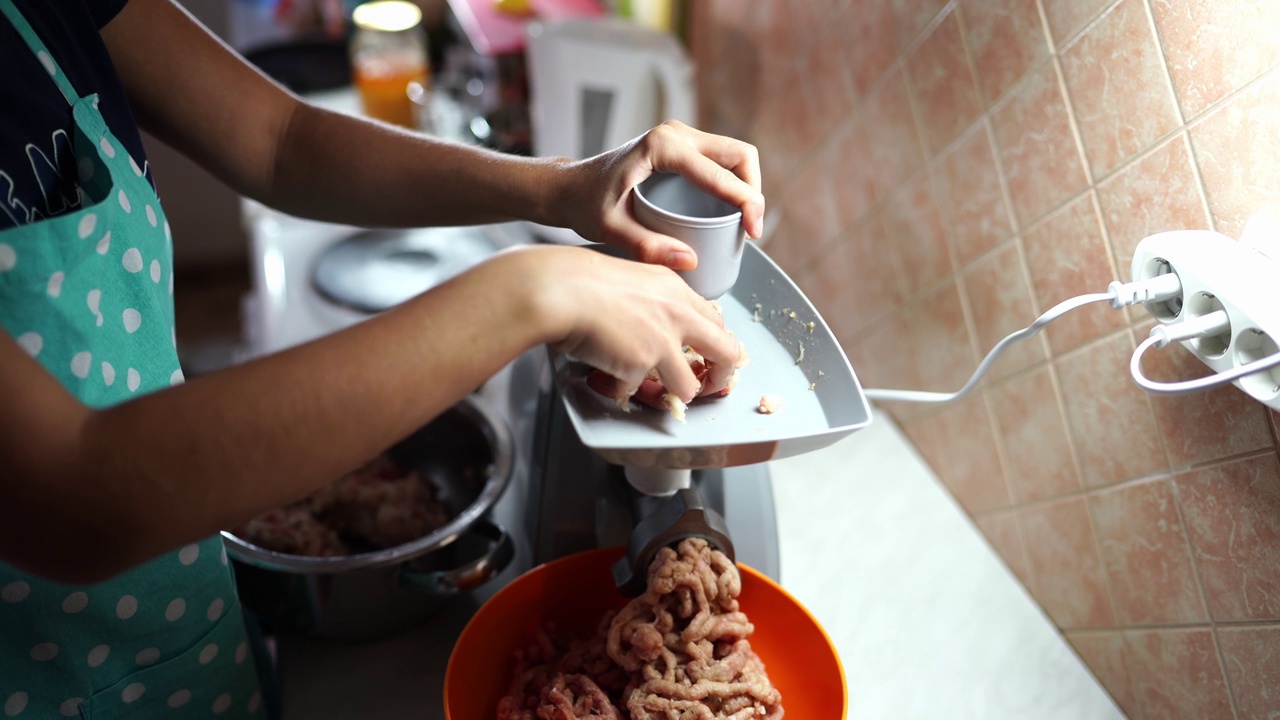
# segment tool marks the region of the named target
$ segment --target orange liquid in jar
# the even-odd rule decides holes
[[[361,56],[354,63],[354,83],[361,97],[365,115],[390,123],[411,128],[415,126],[413,106],[406,92],[410,82],[417,82],[426,87],[428,83],[428,69],[423,59],[410,57]]]

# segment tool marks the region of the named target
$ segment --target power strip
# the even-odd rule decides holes
[[[1144,305],[1159,322],[1166,324],[1190,320],[1218,310],[1226,311],[1231,327],[1223,333],[1182,342],[1183,346],[1216,372],[1227,371],[1280,352],[1280,226],[1280,221],[1267,213],[1252,216],[1239,242],[1218,232],[1185,230],[1160,233],[1143,239],[1135,250],[1131,271],[1134,282],[1169,273],[1176,273],[1182,285],[1182,297]],[[1233,381],[1238,388],[1269,406],[1280,411],[1280,366]]]

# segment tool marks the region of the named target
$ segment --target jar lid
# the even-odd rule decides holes
[[[416,4],[402,0],[378,0],[361,4],[353,10],[352,19],[356,26],[362,29],[385,32],[398,32],[410,29],[418,25],[422,18],[422,11]]]

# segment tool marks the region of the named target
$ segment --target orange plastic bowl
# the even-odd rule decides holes
[[[610,566],[623,553],[621,548],[606,548],[566,556],[530,570],[499,591],[481,607],[463,631],[450,656],[445,677],[444,700],[446,720],[495,720],[497,704],[508,688],[516,650],[525,646],[543,621],[553,621],[559,633],[577,637],[591,636],[605,611],[622,608],[627,602],[614,587]],[[835,649],[816,619],[792,596],[760,572],[740,565],[742,580],[741,606],[757,629],[750,639],[753,648],[765,663],[770,678],[781,693],[787,717],[802,720],[844,720],[847,710],[847,691],[843,669]]]

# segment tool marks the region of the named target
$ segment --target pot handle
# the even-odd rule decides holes
[[[479,534],[491,540],[491,548],[481,557],[455,568],[425,572],[411,569],[406,565],[401,568],[398,579],[402,587],[437,595],[452,595],[471,590],[491,580],[508,566],[515,554],[514,542],[510,534],[500,525],[488,519],[479,518],[465,532]]]

